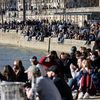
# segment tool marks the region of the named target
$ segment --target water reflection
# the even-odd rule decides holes
[[[1,45],[0,43],[0,69],[2,69],[4,65],[9,64],[12,66],[13,65],[13,61],[16,59],[21,59],[23,63],[23,64],[25,67],[26,68],[30,66],[30,62],[29,59],[33,56],[35,55],[35,57],[36,55],[39,60],[41,56],[45,55],[45,51],[41,50],[29,49],[25,48],[21,48],[9,45],[10,46],[6,45]]]

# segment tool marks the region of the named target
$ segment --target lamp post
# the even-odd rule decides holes
[[[50,52],[51,46],[50,48],[51,42],[51,37],[49,37],[48,46],[48,53]]]

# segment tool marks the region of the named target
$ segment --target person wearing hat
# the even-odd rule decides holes
[[[54,83],[59,91],[61,95],[62,99],[63,100],[73,100],[72,93],[72,92],[70,88],[65,81],[60,75],[60,72],[58,67],[56,66],[52,66],[48,69],[47,73],[48,77],[52,79],[53,79]]]
[[[31,66],[29,66],[29,67],[25,72],[26,74],[29,70],[30,71],[34,68],[35,68],[38,63],[37,57],[36,56],[32,56],[34,57],[30,58]],[[30,80],[29,78],[28,80]]]
[[[27,69],[26,72],[28,75],[28,79],[32,80],[32,84],[34,84],[31,88],[30,90],[26,88],[26,92],[28,99],[33,100],[37,100],[34,98],[38,98],[37,97],[41,100],[61,100],[61,96],[58,90],[54,84],[52,80],[47,77],[41,75],[40,69],[37,67],[31,67]]]
[[[39,63],[36,56],[33,56],[30,60],[31,64],[30,68],[31,66],[35,67],[38,67],[40,70],[42,75],[45,76],[46,76],[46,72],[44,66]]]
[[[32,56],[34,57],[30,58],[31,65],[34,66],[35,64],[35,67],[38,63],[37,57],[36,56]]]
[[[33,71],[34,68],[39,68],[42,76],[46,76],[46,72],[44,68],[42,65],[38,63],[37,57],[36,56],[33,56],[32,58],[30,58],[31,66],[29,66],[29,68],[24,72],[27,73],[27,76],[28,76],[28,80],[24,86],[24,87],[27,87],[29,89],[31,86],[34,87],[34,77],[31,76],[30,72]],[[31,77],[32,77],[32,80]],[[28,92],[29,92],[29,91]],[[29,93],[28,94],[29,94]]]
[[[40,64],[39,63],[36,56],[34,56],[30,59],[31,65],[29,68],[30,69],[33,67],[38,67],[40,70],[42,76],[46,76],[46,72],[44,66]]]

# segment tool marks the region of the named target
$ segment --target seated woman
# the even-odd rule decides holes
[[[79,92],[78,99],[83,98],[89,98],[89,95],[95,95],[96,93],[96,89],[94,84],[93,81],[91,73],[92,71],[91,67],[91,63],[90,60],[86,59],[82,61],[82,74],[83,72],[81,79],[80,78],[80,83]]]
[[[27,74],[23,72],[26,70],[24,68],[21,60],[15,60],[13,65],[13,69],[16,75],[16,81],[19,82],[25,82],[29,79],[27,79]]]
[[[16,76],[11,66],[9,65],[5,65],[3,71],[3,75],[2,73],[3,77],[3,80],[6,81],[12,82],[16,81]]]

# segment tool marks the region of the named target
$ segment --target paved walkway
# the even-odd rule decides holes
[[[90,97],[89,99],[76,99],[79,100],[100,100],[100,96],[92,96],[94,97]]]
[[[89,99],[73,99],[76,100],[100,100],[100,93],[97,93],[96,96],[90,96]],[[73,92],[73,96],[77,95],[76,94],[76,92]],[[75,93],[75,94],[74,95],[74,93]]]

